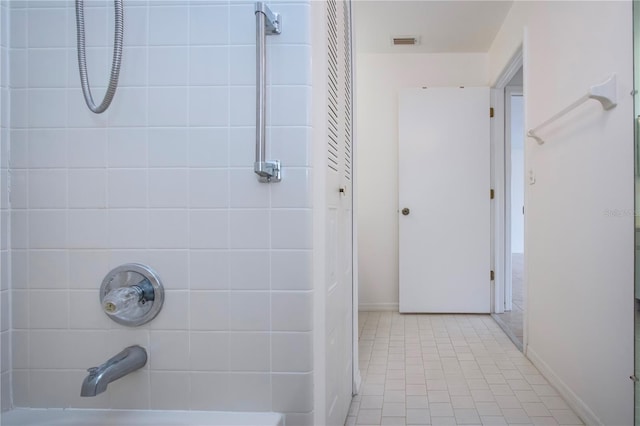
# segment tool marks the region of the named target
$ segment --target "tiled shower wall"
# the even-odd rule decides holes
[[[11,362],[10,353],[10,308],[9,255],[8,244],[9,238],[8,219],[9,215],[8,194],[8,171],[9,157],[8,153],[9,141],[8,65],[9,39],[8,10],[6,2],[0,2],[0,407],[2,412],[10,408],[10,385]]]
[[[312,419],[312,334],[310,128],[310,5],[306,2],[282,2],[271,5],[283,18],[283,34],[268,39],[269,70],[268,129],[269,158],[280,159],[285,169],[282,183],[259,184],[253,172],[255,119],[255,20],[253,3],[196,1],[125,1],[125,45],[120,84],[111,108],[103,116],[90,113],[84,104],[78,75],[75,48],[75,14],[72,1],[11,2],[11,221],[13,397],[14,406],[241,410],[297,413],[288,418],[300,425]],[[102,279],[111,268],[127,262],[142,262],[157,270],[166,288],[165,306],[157,318],[144,327],[125,328],[109,320],[99,307],[98,292]],[[92,398],[78,397],[85,371],[133,343],[148,348],[150,359],[145,369],[111,384],[105,394]],[[113,15],[112,1],[85,1],[90,81],[96,86],[106,83],[111,59]],[[99,101],[104,90],[94,89]]]

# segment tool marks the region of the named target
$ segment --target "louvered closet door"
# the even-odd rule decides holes
[[[350,2],[330,0],[326,3],[327,9],[327,70],[328,74],[327,95],[327,257],[326,315],[327,366],[327,398],[326,417],[328,425],[344,425],[352,396],[353,363],[352,358],[352,332],[353,316],[352,289],[353,282],[352,273],[352,115],[351,88],[352,82],[351,57]]]

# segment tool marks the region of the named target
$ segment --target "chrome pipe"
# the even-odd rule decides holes
[[[279,14],[275,14],[267,7],[265,3],[258,2],[255,9],[256,25],[256,141],[254,171],[259,177],[260,182],[278,182],[281,180],[280,171],[280,163],[277,161],[266,161],[266,49],[266,36],[280,34],[280,18]]]

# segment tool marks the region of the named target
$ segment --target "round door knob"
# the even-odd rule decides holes
[[[405,216],[410,214],[410,209],[408,208],[403,208],[401,211],[404,216],[405,214]]]

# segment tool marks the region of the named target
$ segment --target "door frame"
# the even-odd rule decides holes
[[[510,252],[510,222],[507,216],[507,201],[508,197],[507,190],[508,186],[506,177],[506,146],[505,127],[506,121],[505,88],[522,66],[524,70],[523,46],[520,46],[505,67],[491,90],[491,103],[494,110],[494,118],[491,123],[491,140],[492,158],[491,177],[495,194],[494,202],[492,206],[492,262],[494,266],[495,276],[492,298],[492,313],[505,313],[505,290],[507,283],[507,271],[510,271],[510,259],[507,265],[507,248]]]
[[[504,311],[512,311],[513,288],[512,290],[512,260],[510,255],[512,252],[512,218],[511,214],[512,208],[511,189],[511,183],[512,177],[511,172],[512,168],[511,157],[511,147],[512,143],[511,136],[511,96],[523,96],[523,86],[508,86],[504,88],[505,110],[505,118],[504,125],[505,131],[504,135],[505,139],[504,145],[505,153],[504,169],[505,185],[504,201],[505,207],[505,254],[504,267]],[[523,181],[524,183],[524,176],[522,176]]]

